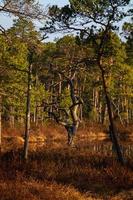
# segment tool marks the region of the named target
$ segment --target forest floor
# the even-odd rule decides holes
[[[126,166],[121,166],[117,161],[114,154],[112,154],[104,149],[94,146],[94,150],[89,148],[90,145],[98,143],[109,143],[108,139],[104,135],[104,131],[100,128],[94,131],[100,134],[99,140],[95,134],[95,139],[90,141],[90,135],[94,137],[91,127],[87,130],[81,129],[78,133],[75,139],[75,144],[72,148],[67,146],[67,136],[63,128],[54,126],[53,127],[49,126],[49,127],[39,129],[35,131],[31,132],[29,150],[29,157],[27,162],[22,161],[22,151],[23,145],[22,130],[12,130],[10,129],[3,132],[2,144],[2,152],[0,156],[0,200],[129,200],[133,200],[133,156],[126,156]],[[93,151],[97,148],[97,152]]]

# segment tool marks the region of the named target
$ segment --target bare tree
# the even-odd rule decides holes
[[[58,103],[56,100],[56,102],[44,103],[44,111],[48,113],[49,117],[53,117],[54,120],[59,124],[63,126],[64,126],[67,131],[68,135],[68,145],[70,145],[73,143],[73,139],[78,128],[81,120],[80,119],[80,114],[81,106],[83,103],[81,97],[77,96],[75,92],[74,83],[75,73],[70,77],[66,76],[64,73],[60,72],[57,72],[64,77],[66,82],[67,81],[69,88],[71,101],[71,105],[68,110],[65,108],[61,108]],[[52,109],[51,111],[51,107],[52,105]]]
[[[13,15],[19,17],[28,17],[34,19],[42,19],[40,18],[44,17],[44,12],[41,5],[36,0],[30,1],[20,0],[22,1],[18,0],[4,0],[0,1],[0,11],[1,13],[5,13],[11,15]]]
[[[46,17],[46,12],[41,4],[39,4],[39,2],[35,0],[30,1],[22,0],[1,0],[0,3],[0,14],[6,14],[10,16],[13,16],[19,18],[26,18],[32,20],[40,20]],[[5,28],[0,24],[0,32],[7,37],[8,40],[10,41],[6,32]]]

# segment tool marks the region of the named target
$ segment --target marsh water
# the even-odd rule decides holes
[[[114,147],[113,146],[109,138],[105,137],[97,137],[97,138],[82,136],[77,137],[74,139],[74,143],[72,146],[68,146],[67,143],[67,135],[59,137],[58,138],[56,134],[55,136],[51,137],[49,136],[45,138],[47,139],[42,141],[36,140],[35,142],[31,142],[30,141],[29,146],[32,151],[40,151],[40,149],[45,151],[45,149],[55,149],[58,151],[60,151],[62,149],[67,150],[67,149],[71,150],[72,149],[76,151],[76,150],[88,153],[94,153],[107,156],[114,155],[115,155]],[[23,148],[23,139],[19,137],[19,140],[15,139],[15,137],[13,137],[5,140],[5,144],[3,146],[2,151],[9,151],[12,149]],[[133,141],[131,137],[130,139],[126,140],[119,140],[121,149],[125,157],[133,158]]]
[[[71,147],[67,145],[67,140],[63,139],[64,140],[54,139],[47,139],[47,141],[46,142],[42,142],[30,143],[30,148],[34,149],[35,150],[42,148],[45,149],[47,148],[62,149],[72,148],[76,150],[76,149],[89,152],[92,153],[101,154],[106,156],[115,154],[114,148],[112,144],[109,140],[105,139],[96,139],[92,141],[88,140],[76,140],[74,143]],[[133,142],[131,141],[128,141],[124,142],[120,142],[120,146],[124,156],[131,158],[133,157]]]

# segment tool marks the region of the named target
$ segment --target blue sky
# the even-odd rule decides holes
[[[39,3],[43,5],[45,7],[49,5],[53,5],[54,4],[60,6],[62,6],[68,4],[68,0],[39,0]],[[1,25],[5,28],[9,28],[12,24],[13,18],[11,15],[10,17],[5,14],[1,13],[3,14],[0,14],[0,25]]]
[[[69,3],[69,0],[38,0],[40,4],[42,4],[44,7],[45,8],[50,5],[56,5],[61,6],[65,5]],[[0,25],[2,25],[5,29],[9,28],[12,24],[13,20],[13,18],[11,15],[10,17],[4,14],[0,14]],[[50,40],[52,40],[59,35],[54,35],[56,34],[50,36]],[[40,27],[41,27],[43,26],[38,23],[36,23],[37,29]],[[131,0],[130,2],[130,6],[131,4],[133,7],[133,0]],[[0,1],[1,3],[1,0]]]
[[[68,4],[68,0],[39,0],[39,2],[45,6],[49,4],[51,5],[55,4],[56,5],[62,6],[66,4]]]

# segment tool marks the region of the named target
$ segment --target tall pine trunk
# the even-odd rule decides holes
[[[109,129],[112,143],[114,147],[118,160],[122,165],[124,164],[124,160],[122,152],[117,138],[116,133],[116,132],[113,120],[112,112],[111,101],[109,97],[107,89],[106,82],[104,74],[104,69],[103,71],[102,66],[99,65],[100,71],[101,69],[102,78],[103,88],[106,102],[108,114],[110,124]]]
[[[14,108],[11,104],[10,109],[9,123],[11,128],[14,128],[15,121],[14,112]]]
[[[31,77],[32,67],[32,63],[29,63],[28,74],[28,81],[27,96],[26,108],[26,112],[25,127],[25,133],[24,148],[24,159],[27,160],[28,156],[29,139],[30,127],[30,107],[31,101],[30,103],[31,99]]]

